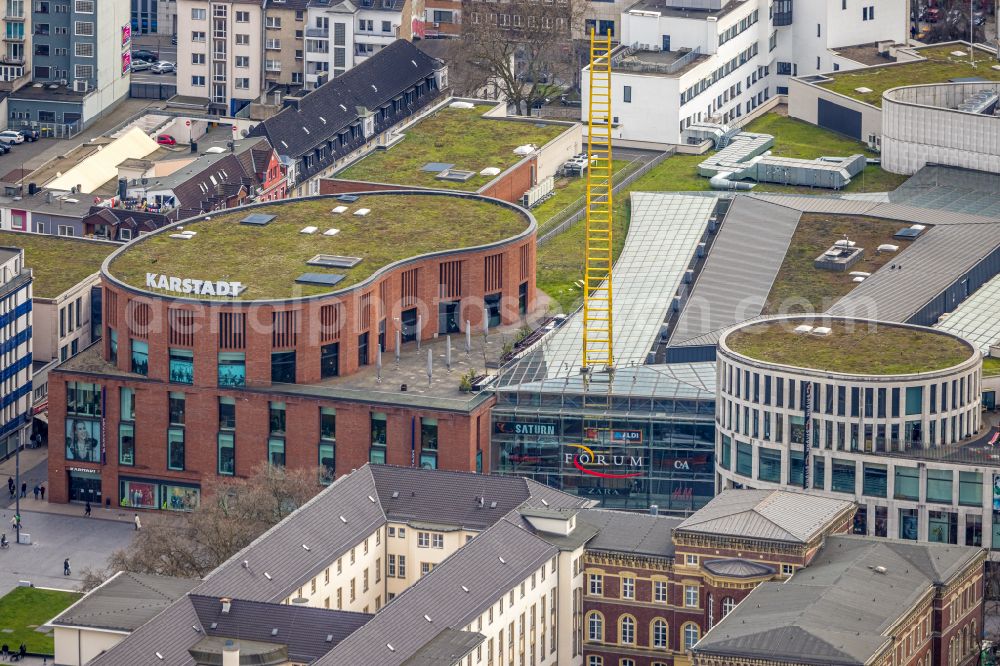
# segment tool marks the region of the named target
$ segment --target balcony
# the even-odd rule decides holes
[[[24,14],[20,15],[8,13],[2,19],[9,22],[23,22],[26,20]]]
[[[314,28],[307,28],[305,37],[309,38],[326,39],[330,38],[329,37],[329,30],[324,28]]]
[[[25,64],[25,59],[23,56],[19,57],[13,56],[3,56],[0,61],[3,65],[7,65],[22,66]]]
[[[3,40],[7,42],[14,43],[22,43],[26,40],[23,34],[4,34]]]

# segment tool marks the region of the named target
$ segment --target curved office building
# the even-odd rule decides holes
[[[993,471],[997,465],[988,430],[981,425],[981,358],[979,350],[958,336],[922,327],[863,320],[790,316],[757,320],[731,328],[720,340],[718,354],[716,490],[731,487],[808,489],[830,497],[852,496],[860,505],[854,531],[879,536],[972,545],[988,544],[992,529]],[[1000,544],[1000,529],[993,540]]]

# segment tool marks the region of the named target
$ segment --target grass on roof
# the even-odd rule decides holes
[[[1000,358],[990,357],[985,357],[983,361],[983,376],[985,377],[1000,376]]]
[[[51,632],[42,633],[35,630],[55,617],[83,596],[80,593],[27,587],[16,587],[0,599],[0,642],[5,643],[14,651],[23,641],[29,653],[54,655],[54,642]]]
[[[876,326],[839,320],[827,321],[817,319],[768,322],[750,325],[728,336],[727,345],[735,352],[761,361],[825,371],[873,376],[921,373],[953,367],[968,359],[974,351],[967,344],[952,336],[932,331],[882,324]],[[802,323],[833,328],[829,336],[794,333],[794,327]]]
[[[539,288],[554,300],[557,309],[568,313],[581,304],[582,294],[576,283],[583,275],[585,226],[582,221],[540,247],[537,253],[537,283]],[[787,157],[810,158],[828,155],[871,154],[864,144],[808,123],[776,113],[768,113],[750,123],[745,130],[774,134],[776,138],[773,154]],[[709,179],[697,175],[697,167],[707,156],[674,154],[632,183],[625,191],[615,195],[614,258],[620,253],[628,227],[629,207],[628,192],[687,191],[706,191],[710,189]],[[888,173],[877,166],[868,166],[862,175],[856,176],[843,192],[890,191],[899,186],[907,177]],[[764,184],[756,186],[753,191],[768,192],[822,194],[833,192],[825,189]],[[542,204],[535,212],[541,228],[545,226]]]
[[[894,259],[899,253],[875,253],[878,246],[884,244],[898,245],[901,253],[911,241],[892,238],[894,233],[909,226],[903,223],[867,217],[807,213],[803,215],[793,235],[788,249],[765,305],[764,314],[789,314],[823,312],[857,286],[849,272],[858,271],[873,273]],[[845,272],[838,272],[814,268],[813,261],[844,235],[864,249],[864,258]]]
[[[489,110],[491,106],[481,105],[471,109],[456,109],[445,107],[406,130],[404,139],[386,151],[377,151],[334,176],[345,179],[467,191],[475,191],[493,180],[496,176],[482,176],[477,173],[486,167],[497,167],[503,172],[523,158],[513,152],[514,148],[529,143],[541,146],[569,129],[565,124],[541,124],[536,121],[524,121],[483,118],[482,114]],[[464,182],[455,182],[436,178],[436,173],[421,171],[422,166],[431,162],[454,164],[455,169],[475,171],[477,175]]]
[[[430,252],[481,245],[515,236],[526,229],[527,220],[513,209],[487,202],[443,195],[365,195],[339,215],[331,212],[334,207],[343,204],[334,198],[289,202],[213,216],[211,220],[196,221],[186,228],[198,232],[192,240],[172,239],[163,232],[133,245],[111,263],[111,274],[128,283],[145,289],[145,274],[151,272],[181,278],[238,281],[246,285],[242,300],[300,297],[330,292],[356,284],[389,263]],[[306,262],[319,253],[363,258],[355,267],[344,269],[309,266]],[[334,287],[296,284],[295,279],[304,272],[341,274],[346,277]],[[263,228],[238,223],[251,212],[278,216]],[[299,233],[306,225],[319,227],[314,235]],[[366,207],[372,212],[362,218],[352,213]],[[333,237],[322,233],[333,227],[341,231]]]
[[[113,251],[118,248],[118,244],[96,242],[50,235],[19,232],[0,231],[0,246],[12,246],[24,249],[26,266],[32,269],[34,278],[33,287],[33,296],[40,298],[55,298],[87,277],[99,271],[103,261]]]
[[[954,78],[977,77],[992,81],[1000,81],[1000,72],[991,68],[995,61],[995,55],[981,49],[976,50],[977,67],[972,67],[968,54],[961,58],[951,55],[952,50],[968,52],[968,46],[953,44],[922,48],[917,51],[927,60],[828,74],[832,81],[819,85],[844,95],[881,108],[882,95],[885,90],[906,85],[945,83]],[[869,88],[872,92],[860,93],[855,90],[860,87]]]

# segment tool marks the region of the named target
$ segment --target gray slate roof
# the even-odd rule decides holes
[[[693,652],[809,664],[861,666],[878,653],[889,640],[884,634],[931,587],[944,584],[968,567],[983,552],[977,548],[838,535],[830,537],[811,565],[784,582],[763,583],[696,644]],[[885,567],[885,573],[880,573],[874,567]]]
[[[578,513],[578,522],[583,521],[598,528],[599,532],[587,545],[587,550],[622,552],[622,551],[645,555],[669,558],[674,556],[674,546],[672,540],[672,532],[683,520],[673,517],[595,509],[591,509]]]
[[[703,566],[709,571],[714,574],[723,576],[741,578],[748,578],[775,574],[776,570],[774,567],[758,562],[751,561],[737,558],[726,559],[710,560],[703,562]]]
[[[357,631],[317,662],[314,666],[342,666],[349,664],[388,666],[400,666],[444,629],[461,629],[485,611],[502,594],[511,589],[557,554],[558,549],[511,522],[502,520],[476,537],[434,568],[432,574],[421,578],[375,616],[373,620]]]
[[[198,580],[122,572],[118,572],[99,587],[71,606],[51,621],[51,625],[91,628],[125,632],[134,630],[163,611],[197,585]]]
[[[852,502],[780,490],[725,490],[697,512],[684,520],[676,527],[676,531],[735,536],[801,543],[808,543],[836,516],[853,506]]]
[[[742,195],[733,201],[689,297],[671,335],[670,344],[676,346],[708,333],[742,322],[761,313],[801,216],[801,211]]]

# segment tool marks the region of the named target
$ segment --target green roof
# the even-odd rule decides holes
[[[873,376],[912,374],[946,369],[962,363],[978,352],[959,338],[931,329],[862,321],[812,318],[791,318],[754,323],[731,332],[724,341],[733,352],[764,362],[839,373]],[[795,327],[804,324],[832,328],[829,336],[794,332]]]
[[[918,53],[927,60],[873,67],[824,75],[833,80],[817,84],[847,96],[881,108],[883,91],[896,87],[921,84],[946,83],[955,78],[975,77],[993,81],[1000,81],[1000,72],[990,67],[995,57],[991,52],[976,48],[976,59],[980,64],[974,67],[970,64],[967,45],[955,43],[948,45],[919,48]],[[964,50],[966,56],[960,58],[950,53]],[[872,92],[858,93],[856,88],[868,88]]]
[[[478,175],[481,170],[492,166],[504,171],[524,158],[513,151],[524,144],[544,145],[570,128],[567,124],[532,120],[511,120],[482,117],[492,106],[480,105],[472,109],[459,109],[446,106],[407,129],[403,140],[385,151],[377,151],[337,174],[337,178],[435,188],[475,191],[497,177]],[[428,163],[453,164],[456,170],[474,171],[476,175],[464,182],[437,179],[437,172],[421,170]]]
[[[147,273],[198,280],[240,282],[245,288],[239,300],[295,298],[336,291],[361,282],[386,265],[421,254],[489,244],[519,235],[529,227],[529,219],[515,208],[479,198],[442,194],[405,194],[383,193],[362,195],[355,203],[343,203],[335,197],[308,198],[245,208],[196,219],[180,226],[196,234],[189,240],[170,238],[180,230],[174,226],[135,241],[110,261],[110,273],[124,283],[162,293],[176,294],[170,291],[147,287]],[[306,264],[318,254],[361,258],[354,267],[331,268]],[[336,274],[344,277],[335,285],[296,284],[296,279],[304,273]],[[274,219],[262,227],[239,222],[250,214],[273,215]],[[301,233],[308,225],[318,228],[313,234]],[[176,293],[180,297],[211,298],[192,294]],[[371,211],[363,217],[354,214],[363,208]],[[331,212],[337,206],[347,207],[343,213]],[[330,229],[339,229],[335,236],[324,235]]]
[[[76,238],[22,232],[0,231],[0,246],[20,247],[24,250],[26,266],[33,271],[33,296],[39,298],[55,298],[89,276],[99,271],[105,258],[121,245],[115,243],[95,241]]]

